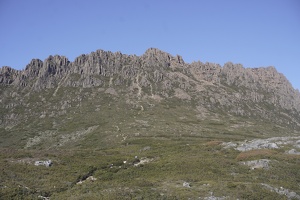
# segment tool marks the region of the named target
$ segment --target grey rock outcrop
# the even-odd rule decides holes
[[[190,188],[191,186],[189,185],[191,184],[187,182],[183,182],[183,187]]]
[[[299,135],[298,137],[275,137],[263,139],[256,139],[248,141],[234,143],[234,142],[223,143],[222,145],[223,145],[225,149],[232,148],[233,148],[239,151],[243,152],[260,149],[278,149],[288,145],[291,145],[295,147],[295,148],[299,148],[300,139]],[[291,150],[286,153],[292,154],[298,152],[294,149]]]
[[[258,160],[255,160],[243,162],[241,162],[241,164],[249,166],[252,170],[257,169],[269,169],[269,164],[270,160],[266,159],[262,159]]]
[[[292,149],[286,152],[287,154],[300,155],[300,152],[294,149]]]
[[[260,184],[263,186],[267,189],[273,192],[275,192],[281,195],[285,195],[287,198],[288,199],[300,199],[300,195],[299,195],[296,193],[292,191],[291,191],[288,189],[282,187],[278,188],[272,186],[264,183]]]

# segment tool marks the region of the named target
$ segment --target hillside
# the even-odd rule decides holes
[[[22,70],[16,70],[5,66],[0,69],[0,170],[0,199],[39,199],[48,197],[55,199],[205,199],[213,198],[220,199],[300,199],[299,183],[300,179],[300,92],[294,89],[287,79],[273,67],[259,68],[245,68],[240,64],[227,63],[223,66],[213,63],[204,63],[200,62],[185,63],[181,56],[175,56],[151,47],[142,56],[130,55],[100,50],[79,56],[72,62],[62,55],[49,56],[45,61],[34,59]],[[54,163],[51,167],[35,166],[34,161],[50,160]]]

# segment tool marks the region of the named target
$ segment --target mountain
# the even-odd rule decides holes
[[[33,59],[24,70],[15,70],[9,67],[1,67],[0,74],[2,111],[1,128],[9,130],[19,124],[24,124],[28,118],[38,118],[42,115],[49,119],[49,115],[68,115],[68,108],[73,104],[79,107],[85,90],[92,91],[85,96],[107,93],[116,96],[122,95],[127,101],[132,100],[131,104],[136,104],[141,101],[148,102],[174,99],[190,103],[198,113],[198,118],[205,118],[213,113],[217,113],[223,116],[240,116],[252,118],[259,118],[290,129],[299,130],[300,122],[300,93],[292,87],[288,80],[273,67],[261,68],[243,68],[241,64],[226,63],[222,68],[219,64],[195,62],[189,64],[184,62],[181,56],[174,56],[154,48],[150,48],[142,56],[130,55],[125,55],[118,52],[114,53],[101,50],[77,57],[74,62],[70,62],[66,57],[57,55],[48,57],[44,62],[38,59]],[[61,108],[51,109],[46,103],[55,99],[58,93],[62,96],[54,104],[60,104]],[[35,107],[43,108],[44,115],[31,109]],[[74,95],[68,94],[69,90],[73,91]],[[40,96],[32,101],[33,96]],[[48,94],[43,96],[44,92]]]
[[[127,197],[134,194],[134,197],[150,195],[149,199],[157,198],[190,197],[187,191],[173,191],[177,183],[185,178],[197,185],[200,196],[207,196],[208,191],[219,191],[219,196],[241,198],[246,194],[251,196],[251,191],[257,187],[257,181],[250,187],[245,182],[238,184],[243,178],[239,177],[235,182],[229,181],[228,174],[223,177],[228,186],[225,190],[228,195],[222,194],[220,185],[212,179],[213,175],[227,173],[234,169],[246,170],[236,161],[224,159],[224,169],[229,166],[228,171],[211,171],[212,176],[206,176],[204,182],[192,178],[197,168],[190,159],[198,154],[214,166],[218,161],[210,156],[228,156],[239,160],[237,151],[221,147],[223,143],[237,141],[280,137],[297,138],[300,132],[300,92],[294,89],[287,79],[273,67],[259,68],[245,68],[240,64],[226,63],[222,68],[219,64],[196,62],[186,64],[180,55],[174,56],[155,48],[150,48],[141,56],[123,54],[100,50],[87,54],[82,54],[72,62],[62,55],[50,56],[43,61],[34,58],[23,70],[16,70],[6,66],[0,68],[0,147],[3,154],[1,163],[3,174],[2,188],[11,188],[1,193],[10,198],[19,197],[12,191],[18,184],[23,186],[21,197],[31,198],[39,196],[61,199],[79,191],[77,183],[95,174],[104,182],[117,184],[116,187],[89,186],[91,190],[98,188],[102,196],[109,199],[119,198],[121,193]],[[156,179],[146,181],[140,178],[141,174],[134,178],[135,182],[127,182],[128,186],[119,185],[129,174],[116,175],[119,170],[112,172],[113,166],[106,162],[116,162],[121,167],[120,160],[133,156],[133,154],[140,154],[147,157],[142,161],[156,163],[148,173],[156,172],[159,166],[168,171],[168,162],[176,166],[175,172],[181,164],[173,161],[181,159],[193,166],[192,173],[179,178],[171,172],[172,176],[158,174]],[[46,180],[41,180],[38,186],[29,176],[17,174],[24,166],[11,164],[16,162],[31,163],[43,158],[52,159],[54,164],[51,169],[54,175],[45,174],[45,170],[39,171]],[[286,156],[281,148],[277,153],[264,152],[253,157],[269,157],[274,155],[278,161]],[[272,179],[266,183],[264,192],[269,191],[268,195],[275,194],[269,190],[283,183]],[[72,169],[66,176],[66,180],[59,179],[61,171],[66,170],[67,159]],[[288,170],[294,174],[299,156]],[[39,176],[31,170],[35,169],[30,166],[25,169],[34,177]],[[245,194],[238,195],[231,192],[245,188]],[[292,184],[298,181],[298,175],[287,186],[297,190]],[[59,186],[49,189],[49,179]],[[205,189],[199,191],[200,184],[212,184]],[[94,161],[95,156],[101,157],[105,164]],[[166,181],[163,184],[156,183],[162,175]],[[187,158],[177,158],[183,152],[188,153]],[[150,196],[152,188],[160,192],[153,192],[156,196]],[[145,185],[142,189],[137,187],[136,183]],[[26,180],[31,180],[30,187],[26,186]],[[295,144],[287,139],[287,145]],[[16,177],[14,181],[9,181],[11,176]],[[109,196],[107,189],[114,190]],[[250,172],[256,175],[264,172]],[[71,162],[68,157],[75,158]],[[140,195],[138,191],[146,192]],[[183,150],[178,152],[176,147]],[[212,155],[205,152],[212,151]],[[167,153],[162,153],[163,148]]]

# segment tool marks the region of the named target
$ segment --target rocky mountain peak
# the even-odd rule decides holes
[[[229,62],[222,67],[218,64],[214,63],[210,63],[194,62],[190,64],[184,62],[181,56],[174,56],[155,48],[150,48],[141,56],[123,54],[120,52],[113,52],[101,50],[97,50],[88,54],[83,54],[75,58],[74,62],[70,62],[65,56],[56,55],[50,56],[43,61],[34,58],[23,70],[15,70],[7,66],[0,68],[0,86],[4,91],[5,86],[26,91],[38,92],[49,89],[56,89],[67,87],[80,88],[93,88],[97,87],[106,88],[114,88],[116,94],[119,87],[125,87],[128,93],[139,98],[155,97],[160,98],[168,98],[175,97],[198,102],[207,109],[214,110],[224,110],[228,113],[246,116],[257,115],[266,118],[274,111],[267,110],[272,108],[278,111],[282,109],[289,113],[290,119],[296,124],[300,124],[299,118],[300,108],[300,94],[298,90],[295,90],[283,74],[277,72],[276,67],[256,68],[245,68],[240,64],[236,64]],[[258,109],[253,109],[254,105],[258,105],[263,106]],[[287,118],[282,121],[288,121]]]
[[[165,55],[169,56],[169,54],[165,52],[160,50],[161,49],[154,48],[150,48],[146,50],[144,54],[144,55],[151,56],[156,56]]]
[[[178,55],[174,56],[166,52],[160,50],[156,48],[150,48],[146,50],[146,51],[141,57],[145,62],[145,63],[149,64],[153,66],[157,65],[159,63],[161,66],[168,67],[172,64],[170,63],[173,62],[180,64],[185,64],[184,61],[181,56]]]
[[[8,85],[12,84],[16,77],[17,77],[18,71],[8,66],[2,66],[4,67],[0,68],[0,84]]]

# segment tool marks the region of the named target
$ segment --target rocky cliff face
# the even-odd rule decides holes
[[[189,102],[202,111],[209,112],[221,112],[225,115],[234,115],[246,117],[257,117],[298,129],[300,125],[300,92],[294,89],[287,79],[273,67],[259,68],[244,68],[241,64],[226,63],[222,68],[219,64],[197,62],[185,63],[181,56],[174,56],[151,47],[141,56],[123,54],[119,52],[114,53],[108,51],[98,50],[89,54],[83,54],[76,58],[74,62],[70,62],[66,57],[57,55],[49,57],[43,61],[34,58],[23,70],[16,70],[5,66],[0,69],[0,89],[3,115],[0,123],[2,127],[17,123],[18,119],[26,117],[25,113],[19,113],[12,108],[19,107],[31,107],[23,101],[26,96],[46,91],[53,91],[52,96],[56,96],[58,89],[65,89],[65,93],[70,89],[99,88],[99,90],[109,90],[116,94],[124,91],[129,99],[134,97],[137,101],[143,99],[160,99],[176,98],[185,102]],[[47,103],[47,98],[43,98],[43,103]],[[80,95],[76,97],[81,99]]]

